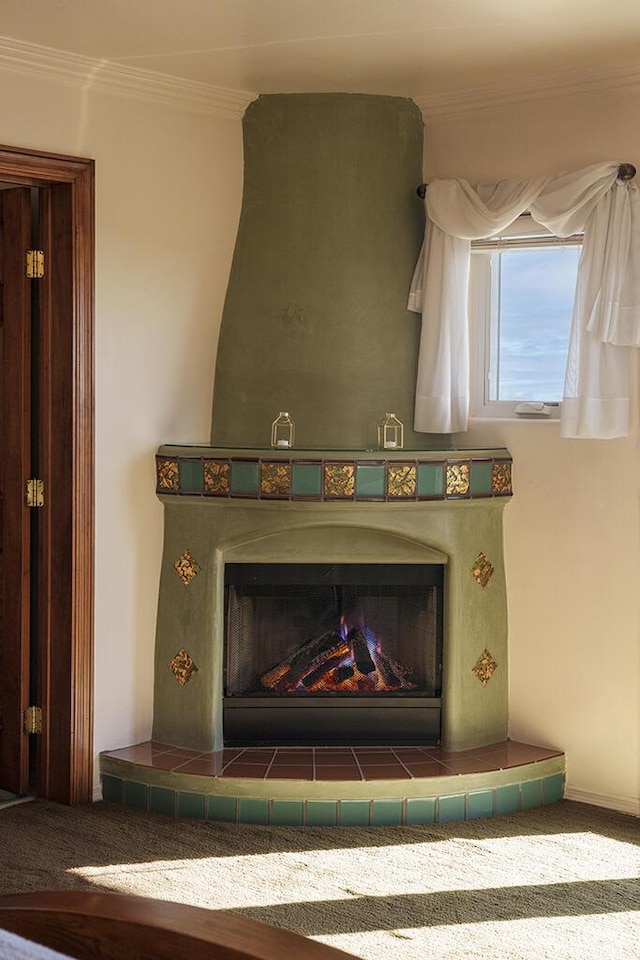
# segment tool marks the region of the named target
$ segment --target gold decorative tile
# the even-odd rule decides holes
[[[470,482],[470,471],[469,464],[448,464],[446,471],[446,493],[448,496],[455,495],[465,495],[469,492]]]
[[[157,477],[159,490],[170,490],[179,491],[179,468],[177,460],[166,459],[162,460],[157,460]]]
[[[355,464],[351,463],[347,464],[324,464],[324,492],[326,497],[350,497],[354,496],[355,490]]]
[[[191,554],[189,550],[185,550],[182,555],[178,558],[174,564],[175,570],[185,586],[189,584],[201,570],[199,565]]]
[[[395,497],[415,497],[417,488],[417,470],[415,465],[398,463],[389,463],[388,467],[387,490],[388,496]]]
[[[493,675],[498,665],[489,651],[485,648],[481,655],[474,666],[472,671],[482,683],[485,687]]]
[[[486,587],[494,571],[494,567],[484,554],[481,552],[476,559],[474,565],[471,569],[472,574],[478,583],[484,588]]]
[[[180,685],[184,686],[199,670],[190,656],[183,647],[171,660],[168,665]]]
[[[209,461],[204,461],[204,490],[208,493],[222,495],[228,495],[230,492],[230,464],[227,462]]]
[[[512,494],[512,463],[494,463],[492,467],[492,494]]]
[[[290,495],[291,489],[291,479],[292,475],[291,464],[287,463],[269,462],[262,462],[260,466],[260,490],[261,494],[275,496],[279,495],[286,496]]]

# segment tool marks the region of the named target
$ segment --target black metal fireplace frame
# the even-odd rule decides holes
[[[273,745],[281,746],[382,745],[435,745],[441,742],[441,692],[444,610],[444,565],[430,564],[301,564],[297,563],[259,564],[225,564],[225,609],[230,582],[255,584],[265,566],[269,568],[267,583],[279,579],[290,584],[311,583],[321,566],[323,583],[348,582],[350,576],[361,575],[363,567],[369,567],[368,574],[374,582],[408,584],[436,587],[436,641],[438,668],[437,696],[403,691],[384,693],[340,693],[330,692],[292,695],[272,692],[246,694],[240,697],[223,695],[223,720],[224,744],[230,746],[250,746]]]

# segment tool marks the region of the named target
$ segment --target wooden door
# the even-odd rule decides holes
[[[23,713],[29,704],[30,618],[30,510],[25,503],[25,480],[30,477],[31,363],[31,323],[30,284],[25,271],[25,254],[31,242],[30,214],[31,204],[30,189],[14,188],[0,191],[0,787],[20,794],[29,789],[29,738],[23,729]]]

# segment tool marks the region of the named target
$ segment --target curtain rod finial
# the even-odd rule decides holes
[[[618,179],[625,181],[631,180],[636,174],[636,168],[633,164],[629,163],[623,163],[619,165],[618,175]]]
[[[421,183],[417,188],[416,192],[418,196],[422,199],[424,199],[426,195],[427,185],[426,183]]]

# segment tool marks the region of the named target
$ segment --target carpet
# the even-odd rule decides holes
[[[136,894],[225,910],[295,931],[340,948],[366,960],[470,960],[638,960],[640,936],[640,819],[570,801],[521,813],[489,819],[418,827],[326,828],[265,827],[168,818],[101,803],[72,808],[37,800],[0,812],[0,893],[53,889],[91,889]]]

